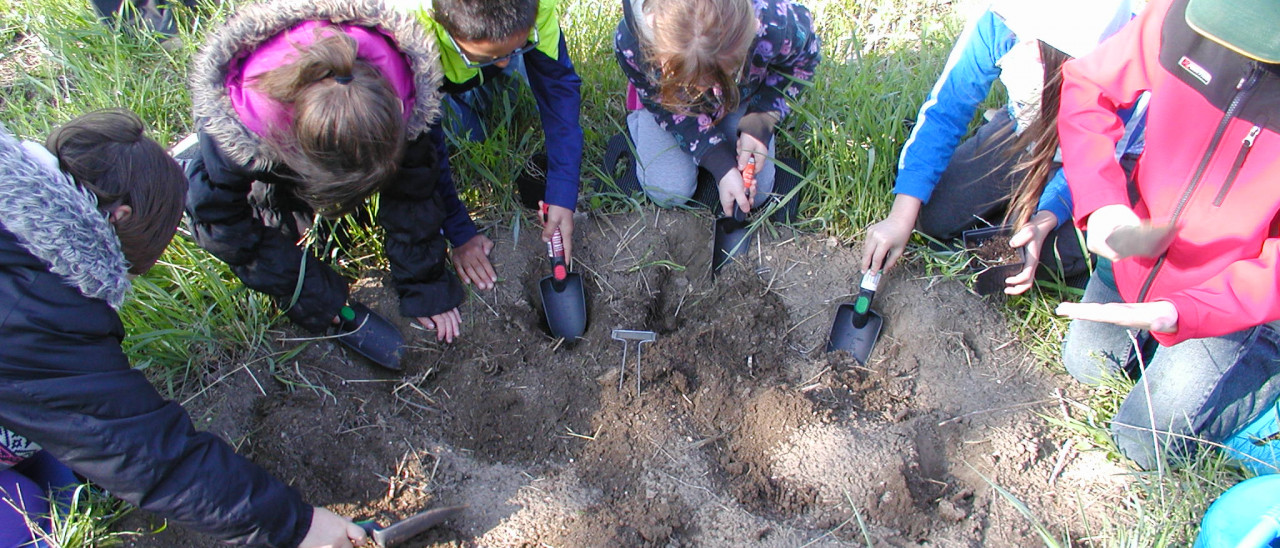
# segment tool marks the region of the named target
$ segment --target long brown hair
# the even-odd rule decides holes
[[[255,88],[294,109],[292,124],[289,128],[272,128],[270,143],[288,167],[297,174],[298,196],[324,217],[335,218],[350,212],[367,197],[376,192],[396,173],[405,148],[404,105],[387,79],[373,66],[357,57],[357,45],[349,35],[338,32],[319,39],[301,50],[297,60],[259,76],[253,83]]]
[[[1071,57],[1042,41],[1037,41],[1044,70],[1044,83],[1037,117],[1014,141],[1009,151],[1014,154],[1030,149],[1030,153],[1014,167],[1014,172],[1023,174],[1022,179],[1014,188],[1010,196],[1010,202],[1006,212],[1005,221],[1014,225],[1015,231],[1025,225],[1036,212],[1041,196],[1057,165],[1055,159],[1059,145],[1057,126],[1062,78],[1062,65]]]
[[[122,251],[130,264],[129,273],[137,275],[145,273],[160,257],[175,233],[185,205],[187,182],[182,170],[160,145],[145,135],[144,125],[136,115],[126,110],[114,109],[87,113],[68,122],[53,131],[46,139],[45,147],[58,158],[60,168],[72,176],[75,182],[96,196],[100,210],[109,213],[121,206],[128,206],[133,213],[113,223]]]
[[[751,0],[645,0],[645,11],[652,14],[652,42],[646,45],[647,58],[659,67],[660,75],[657,84],[657,102],[671,111],[683,114],[712,114],[715,122],[737,109],[740,102],[738,79],[745,66],[750,47],[758,26]]]

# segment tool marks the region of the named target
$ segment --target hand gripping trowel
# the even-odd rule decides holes
[[[879,272],[868,272],[864,273],[855,302],[841,304],[837,310],[827,346],[827,351],[843,350],[849,352],[861,364],[866,364],[883,325],[883,317],[871,309],[871,304],[881,276]]]
[[[587,318],[584,287],[581,274],[568,272],[564,245],[561,232],[558,227],[554,232],[551,241],[547,243],[552,272],[550,276],[542,278],[539,283],[540,294],[547,323],[552,336],[572,340],[584,334]],[[547,204],[543,203],[541,206],[544,223],[548,209]]]
[[[399,545],[429,529],[454,517],[462,512],[467,506],[452,506],[425,511],[385,527],[380,527],[373,520],[357,522],[380,548],[388,548]]]
[[[715,220],[713,227],[713,251],[712,274],[715,274],[735,257],[748,253],[750,248],[752,233],[749,229],[748,214],[735,204],[732,215],[721,217]],[[755,164],[753,156],[744,170],[742,176],[746,193],[750,196],[751,190],[755,183]]]

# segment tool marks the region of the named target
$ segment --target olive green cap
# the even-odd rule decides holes
[[[1190,0],[1185,13],[1186,21],[1194,30],[1212,40],[1240,54],[1265,63],[1280,63],[1280,0]]]

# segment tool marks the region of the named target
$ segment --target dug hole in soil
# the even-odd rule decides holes
[[[713,280],[709,274],[713,222],[706,215],[648,209],[628,214],[577,217],[574,242],[575,270],[585,276],[590,324],[582,340],[568,344],[547,335],[536,282],[547,273],[545,247],[533,225],[492,227],[493,259],[501,279],[494,290],[473,293],[463,307],[463,338],[448,346],[409,326],[383,273],[370,272],[354,286],[354,297],[399,323],[409,344],[402,374],[382,370],[328,341],[315,342],[285,364],[210,364],[209,379],[221,379],[186,405],[198,423],[233,443],[242,453],[300,490],[308,501],[350,516],[386,524],[428,508],[466,504],[465,514],[416,538],[409,546],[1017,546],[1041,545],[1033,525],[993,485],[1007,490],[1058,535],[1078,534],[1083,512],[1096,518],[1123,492],[1122,470],[1097,453],[1080,452],[1047,426],[1043,416],[1070,412],[1060,396],[1066,377],[1055,378],[1026,353],[998,310],[956,282],[929,278],[909,266],[896,268],[883,279],[873,307],[885,317],[884,331],[866,367],[844,354],[823,351],[837,305],[852,299],[859,276],[860,251],[784,228],[775,234],[759,233],[745,264],[730,265]],[[637,394],[634,345],[619,389],[623,344],[610,336],[616,328],[655,331],[658,339],[643,348]],[[159,534],[130,539],[132,546],[218,546],[210,539],[173,527]],[[133,529],[154,528],[157,519],[139,511],[127,521]],[[282,337],[302,336],[288,324]]]

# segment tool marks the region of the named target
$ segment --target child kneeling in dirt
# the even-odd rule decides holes
[[[1010,222],[1014,230],[1009,246],[1026,250],[1026,268],[1003,281],[1005,294],[1020,294],[1031,288],[1039,274],[1082,283],[1090,266],[1070,218],[1072,200],[1058,157],[1056,125],[1062,62],[1086,54],[1132,18],[1129,0],[1092,0],[1080,3],[1061,0],[997,0],[969,23],[952,50],[944,70],[921,107],[911,134],[901,152],[893,191],[896,196],[888,217],[868,227],[862,262],[863,270],[878,271],[890,269],[903,254],[914,229],[943,243],[958,240],[966,230]],[[999,78],[1008,92],[1007,104],[962,142],[977,109]],[[1141,152],[1141,112],[1125,112],[1126,134],[1116,153],[1134,158]]]
[[[635,89],[644,108],[628,114],[627,125],[636,149],[637,177],[646,194],[662,207],[681,206],[696,192],[698,167],[707,169],[717,182],[723,214],[732,216],[734,207],[746,213],[763,204],[775,185],[775,127],[791,111],[787,101],[795,101],[807,87],[820,60],[819,38],[814,34],[811,15],[803,5],[787,0],[623,0],[624,16],[615,35],[615,52],[620,66]],[[755,185],[744,186],[744,169],[754,163]]]
[[[1064,346],[1064,363],[1074,378],[1093,385],[1120,374],[1138,379],[1112,419],[1111,430],[1119,449],[1144,469],[1156,469],[1167,454],[1185,458],[1201,439],[1215,444],[1231,436],[1280,395],[1280,293],[1276,292],[1280,263],[1280,184],[1280,118],[1274,114],[1280,90],[1280,51],[1270,38],[1280,19],[1271,2],[1204,0],[1155,0],[1127,27],[1088,56],[1066,63],[1059,121],[1064,163],[1075,200],[1075,221],[1087,230],[1088,248],[1103,258],[1088,283],[1082,303],[1062,303],[1057,312],[1073,319]],[[1136,168],[1136,178],[1131,187],[1113,153],[1122,128],[1116,112],[1133,104],[1144,92],[1150,92],[1145,151]]]
[[[64,506],[77,479],[72,470],[117,496],[163,517],[228,541],[277,546],[349,546],[366,538],[361,528],[322,508],[313,508],[294,490],[238,454],[217,436],[196,430],[179,404],[162,399],[140,371],[132,369],[120,346],[125,333],[117,313],[129,290],[130,278],[148,271],[167,246],[181,217],[186,184],[182,171],[159,145],[145,136],[141,120],[126,111],[101,111],[72,120],[49,136],[46,146],[19,142],[0,126],[0,319],[0,479],[0,546],[22,546],[47,536],[48,498]]]
[[[246,286],[275,297],[289,319],[317,333],[336,324],[348,298],[348,281],[297,244],[311,226],[314,212],[331,220],[355,210],[373,193],[381,193],[377,220],[386,233],[385,251],[400,299],[400,311],[450,343],[460,333],[463,286],[447,264],[447,243],[440,230],[448,218],[467,215],[449,176],[443,133],[438,125],[440,65],[432,43],[417,20],[376,0],[280,0],[245,6],[210,37],[193,64],[191,86],[201,154],[187,169],[190,182],[188,209],[196,242],[229,265]]]
[[[573,213],[577,205],[584,134],[580,123],[581,81],[570,58],[564,31],[559,22],[560,0],[392,0],[416,13],[436,42],[443,69],[442,91],[446,93],[444,124],[458,138],[482,142],[488,135],[485,119],[503,97],[514,99],[518,79],[526,81],[537,106],[545,137],[546,159],[544,189],[519,189],[526,206],[543,200],[548,206],[541,239],[549,243],[556,228],[561,230],[567,261],[572,259]],[[493,245],[487,237],[479,234],[469,218],[457,218],[445,223],[445,232],[454,246],[452,258],[463,280],[482,289],[492,289],[496,276],[487,256]]]

